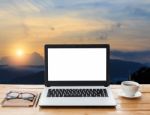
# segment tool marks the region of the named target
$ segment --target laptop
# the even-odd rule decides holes
[[[116,102],[112,94],[111,90],[109,86],[109,53],[110,53],[109,49],[110,49],[108,44],[48,44],[46,45],[45,46],[45,87],[42,93],[39,101],[39,105],[42,106],[115,106]]]

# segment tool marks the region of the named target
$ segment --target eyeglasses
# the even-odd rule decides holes
[[[36,96],[36,95],[31,93],[25,92],[19,92],[11,91],[6,94],[6,98],[7,100],[16,99],[21,99],[31,101],[33,101]]]

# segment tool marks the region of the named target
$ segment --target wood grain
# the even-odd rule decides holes
[[[142,93],[142,97],[140,98],[134,99],[130,99],[119,97],[118,94],[120,90],[120,85],[111,85],[112,90],[115,98],[117,102],[117,106],[113,108],[103,107],[68,107],[53,107],[41,108],[38,106],[29,108],[21,107],[1,107],[0,105],[0,115],[150,115],[150,85],[142,85],[141,91]],[[34,91],[38,93],[42,92],[42,89],[45,87],[42,85],[0,85],[0,102],[2,101],[6,93],[11,90],[28,91]]]

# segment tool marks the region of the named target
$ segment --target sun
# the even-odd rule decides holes
[[[22,57],[24,55],[24,51],[22,49],[18,49],[16,50],[16,54],[18,57]]]

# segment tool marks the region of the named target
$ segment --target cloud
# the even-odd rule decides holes
[[[128,5],[122,8],[121,11],[122,13],[123,11],[122,16],[120,13],[120,15],[122,19],[121,20],[127,19],[125,20],[129,19],[133,20],[133,19],[148,20],[149,20],[150,16],[150,4],[146,4],[142,5],[144,4],[139,4],[133,5],[129,4],[131,5]]]
[[[0,61],[0,65],[13,65],[11,66],[20,65],[43,65],[44,64],[44,60],[42,56],[36,52],[31,53],[33,54],[27,54],[22,58],[24,59],[18,59],[18,57],[10,56],[6,56],[1,58]]]
[[[133,51],[134,50],[144,50],[150,48],[148,42],[149,41],[150,25],[149,21],[150,3],[146,0],[112,0],[1,0],[0,9],[0,42],[3,44],[4,40],[8,47],[9,46],[17,41],[18,43],[32,44],[29,51],[40,51],[40,54],[42,54],[42,46],[46,43],[59,42],[64,43],[70,41],[78,40],[79,42],[86,41],[86,42],[93,41],[96,43],[99,42],[105,42],[111,44],[114,49]],[[8,49],[5,45],[1,45],[1,49]]]
[[[118,23],[110,25],[110,28],[106,29],[107,30],[100,31],[100,35],[99,38],[102,39],[107,39],[112,33],[118,31],[116,30],[121,29],[122,25],[121,23]]]

